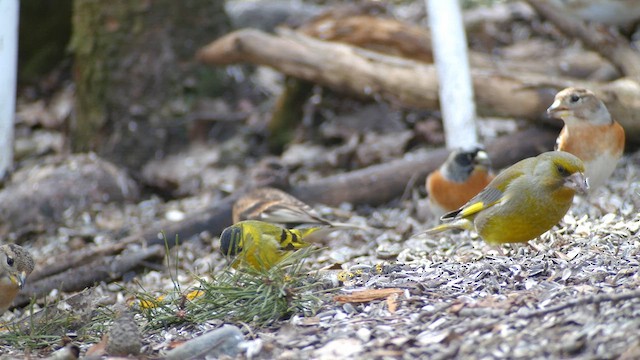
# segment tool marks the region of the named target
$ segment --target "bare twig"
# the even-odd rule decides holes
[[[271,67],[287,75],[312,82],[355,97],[385,99],[409,108],[435,109],[439,107],[438,84],[435,66],[394,56],[384,55],[349,45],[318,40],[292,31],[282,31],[276,36],[253,30],[246,29],[231,33],[202,48],[198,53],[199,60],[212,65],[226,65],[243,62]],[[551,103],[556,92],[568,86],[577,86],[591,89],[604,101],[612,114],[624,127],[630,141],[640,137],[640,84],[630,78],[609,83],[593,82],[545,74],[472,68],[471,72],[478,115],[482,116],[519,118],[537,121],[546,116],[546,110]]]
[[[97,259],[92,262],[40,280],[32,283],[28,283],[24,290],[19,294],[13,304],[20,306],[27,304],[31,297],[39,297],[44,295],[55,289],[65,292],[71,292],[81,290],[103,281],[111,282],[119,278],[124,274],[139,266],[142,261],[154,258],[162,258],[165,250],[163,246],[157,245],[133,252],[124,254],[116,257],[107,256]]]
[[[523,314],[519,314],[519,317],[527,319],[530,318],[544,316],[551,313],[561,311],[569,308],[578,306],[599,304],[605,302],[615,302],[633,299],[636,298],[640,298],[640,289],[635,291],[632,291],[623,293],[611,294],[600,294],[592,296],[571,300],[565,303],[538,310],[528,312]]]

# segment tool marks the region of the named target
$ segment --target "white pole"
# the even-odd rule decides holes
[[[476,115],[472,83],[469,68],[466,37],[459,0],[425,0],[428,11],[429,23],[432,34],[432,45],[439,81],[439,98],[443,121],[447,148],[452,149],[459,148],[468,149],[478,144],[478,139],[475,121]]]
[[[0,0],[0,178],[4,177],[12,165],[13,157],[13,141],[16,95],[17,69],[18,33],[19,9],[19,0]]]

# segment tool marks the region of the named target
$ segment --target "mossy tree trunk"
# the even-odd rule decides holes
[[[179,120],[189,111],[194,99],[201,95],[201,89],[220,91],[224,86],[222,70],[207,68],[194,61],[194,54],[198,48],[229,30],[229,23],[224,10],[224,0],[153,0],[126,1],[75,0],[74,4],[72,48],[75,54],[75,78],[77,89],[77,103],[75,117],[70,127],[72,149],[77,152],[94,151],[108,159],[135,171],[149,159],[161,156],[186,142],[187,124]]]

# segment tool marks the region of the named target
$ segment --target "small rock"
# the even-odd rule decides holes
[[[238,327],[226,325],[220,328],[188,341],[166,353],[165,359],[170,360],[178,360],[209,357],[212,358],[218,358],[224,355],[234,357],[240,353],[240,345],[244,339],[244,336]]]
[[[331,341],[316,351],[313,357],[321,360],[354,358],[358,354],[362,352],[363,346],[360,340],[346,338],[338,339]]]
[[[370,330],[367,328],[359,328],[356,333],[357,337],[365,343],[369,341],[371,338],[371,330]]]
[[[142,345],[140,333],[137,325],[131,313],[123,309],[111,326],[109,331],[106,349],[107,354],[114,356],[125,356],[132,355],[136,356],[140,354]]]

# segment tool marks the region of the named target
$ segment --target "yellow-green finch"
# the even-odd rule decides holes
[[[425,234],[434,234],[451,229],[475,230],[485,241],[491,244],[526,242],[537,237],[558,223],[570,208],[575,192],[584,192],[589,188],[584,173],[584,163],[574,155],[559,150],[541,154],[535,157],[525,159],[504,170],[477,195],[462,207],[440,217],[445,223],[428,230]]]
[[[302,229],[286,229],[267,222],[252,220],[245,220],[237,223],[225,229],[220,236],[220,251],[226,256],[235,257],[232,267],[236,268],[247,266],[257,270],[267,270],[282,261],[295,251],[311,245],[303,239],[318,230],[318,227]]]

